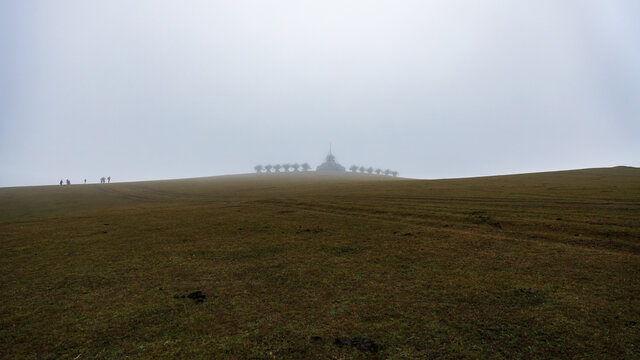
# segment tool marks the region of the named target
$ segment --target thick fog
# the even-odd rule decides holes
[[[637,0],[421,1],[237,1],[142,1],[58,1],[0,0],[0,186],[54,184],[61,180],[97,182],[101,176],[111,176],[114,181],[179,178],[253,172],[254,164],[308,163],[314,167],[323,161],[331,143],[337,160],[347,168],[353,164],[398,170],[401,176],[421,178],[458,177],[621,165],[640,166],[640,4]]]

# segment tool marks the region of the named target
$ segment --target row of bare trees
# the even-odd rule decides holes
[[[379,168],[375,169],[371,167],[366,168],[363,166],[352,165],[349,169],[351,171],[355,173],[356,172],[372,174],[375,172],[378,176],[383,174],[387,176],[392,176],[396,177],[399,173],[396,171],[388,170],[390,169],[383,170]]]
[[[269,164],[264,166],[260,165],[255,165],[254,169],[257,173],[261,173],[264,171],[268,173],[274,172],[280,172],[281,168],[286,172],[292,171],[297,172],[301,170],[304,171],[309,171],[311,168],[308,163],[299,164],[295,163],[291,164],[286,163],[281,165],[282,164],[271,165]]]

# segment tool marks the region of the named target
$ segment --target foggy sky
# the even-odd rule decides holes
[[[254,164],[308,162],[314,167],[322,161],[331,143],[338,162],[398,170],[402,176],[422,178],[457,177],[622,165],[640,166],[640,3],[636,0],[426,1],[237,1],[128,1],[0,0],[0,186],[54,184],[67,177],[75,183],[110,175],[116,181],[177,178],[252,172]]]

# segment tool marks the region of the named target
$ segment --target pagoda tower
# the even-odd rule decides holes
[[[344,172],[346,171],[344,167],[338,163],[337,164],[336,159],[331,150],[331,145],[330,147],[329,153],[326,157],[325,162],[320,165],[316,168],[316,171],[325,171]]]

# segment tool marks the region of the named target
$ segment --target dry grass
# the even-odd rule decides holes
[[[0,351],[2,358],[230,358],[234,359],[367,358],[409,359],[414,358],[640,358],[640,169],[616,168],[469,179],[421,181],[362,175],[291,174],[239,176],[120,184],[9,188],[0,189]],[[184,296],[199,290],[207,296],[201,304]],[[356,339],[352,344],[334,341],[339,338]]]

